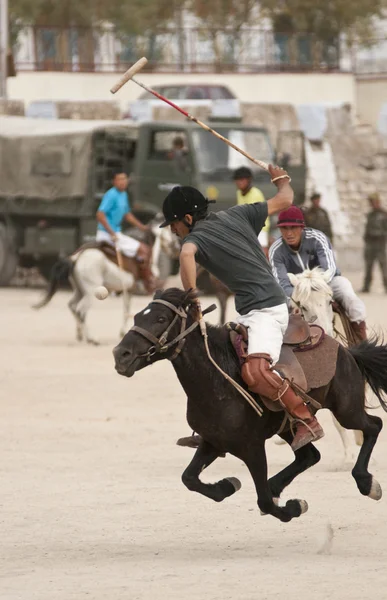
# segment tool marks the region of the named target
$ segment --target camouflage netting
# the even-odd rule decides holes
[[[24,198],[37,198],[49,201],[61,198],[83,197],[87,190],[93,133],[100,129],[107,131],[121,129],[126,132],[129,124],[117,121],[91,121],[36,119],[27,119],[15,117],[1,117],[0,122],[0,196],[8,198],[20,197]]]

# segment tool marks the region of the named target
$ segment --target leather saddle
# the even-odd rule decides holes
[[[338,342],[326,335],[323,329],[317,325],[309,324],[299,315],[290,315],[288,328],[285,334],[279,360],[274,369],[293,386],[296,392],[307,393],[310,389],[321,387],[328,384],[333,377],[336,369]],[[236,323],[227,323],[227,327],[230,332],[230,339],[242,366],[247,355],[248,339],[248,331],[243,325]],[[283,409],[279,403],[264,399],[266,405],[272,410],[278,411]]]
[[[118,261],[116,252],[114,246],[106,242],[102,241],[91,241],[82,245],[74,254],[78,254],[83,252],[89,249],[97,249],[101,251],[110,261],[117,265],[118,265]],[[122,262],[124,270],[129,273],[133,274],[135,279],[139,279],[140,266],[138,260],[135,258],[130,258],[122,254]]]

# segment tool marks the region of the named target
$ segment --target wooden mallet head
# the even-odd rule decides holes
[[[110,90],[111,93],[114,94],[126,83],[139,71],[147,64],[148,60],[144,57],[140,59],[124,73],[124,74]]]

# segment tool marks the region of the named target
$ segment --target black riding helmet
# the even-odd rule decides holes
[[[164,200],[162,208],[165,220],[160,226],[161,228],[169,225],[176,220],[182,220],[187,213],[193,215],[196,213],[200,213],[206,210],[209,204],[216,201],[210,201],[198,190],[190,186],[175,186]]]

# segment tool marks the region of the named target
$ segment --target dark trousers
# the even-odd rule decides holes
[[[376,260],[379,264],[381,271],[385,290],[387,291],[387,268],[386,245],[386,241],[368,242],[366,242],[364,255],[365,261],[365,275],[363,289],[368,291],[372,281],[372,274],[374,263]]]

